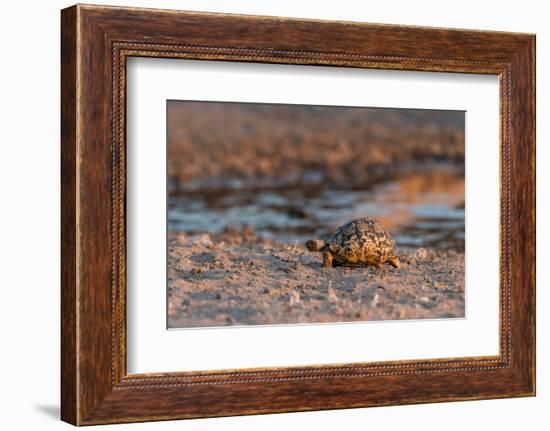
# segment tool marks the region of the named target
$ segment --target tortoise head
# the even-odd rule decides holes
[[[310,240],[306,242],[306,248],[310,251],[320,251],[326,246],[326,242],[322,240]]]

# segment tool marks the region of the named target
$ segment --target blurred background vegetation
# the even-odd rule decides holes
[[[248,226],[260,235],[290,243],[312,236],[326,237],[340,224],[357,217],[370,216],[379,219],[391,230],[400,246],[409,247],[425,246],[459,249],[464,248],[464,111],[450,111],[207,102],[169,101],[168,106],[168,163],[169,229],[191,233],[218,233],[226,229]]]

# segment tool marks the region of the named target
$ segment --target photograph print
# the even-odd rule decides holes
[[[169,329],[183,328],[379,321],[411,319],[453,319],[465,317],[465,111],[169,100],[167,104],[167,325]]]

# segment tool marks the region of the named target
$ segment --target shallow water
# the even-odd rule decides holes
[[[400,247],[427,247],[463,250],[464,246],[465,213],[464,206],[464,173],[447,167],[440,167],[435,169],[406,173],[394,180],[368,188],[350,189],[337,189],[317,184],[303,185],[299,187],[263,189],[233,189],[220,192],[202,192],[170,193],[168,218],[169,230],[197,233],[208,232],[215,234],[230,226],[234,227],[251,226],[258,235],[291,244],[313,238],[323,238],[331,234],[340,225],[352,219],[368,216],[379,220],[389,230]]]

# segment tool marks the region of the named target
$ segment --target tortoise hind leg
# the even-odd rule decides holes
[[[375,266],[376,269],[383,272],[384,274],[386,271],[386,270],[382,264],[383,263],[377,262],[379,263],[374,263],[373,266]]]
[[[396,268],[400,268],[400,263],[398,258],[396,257],[391,259],[390,258],[389,262],[392,266]]]

